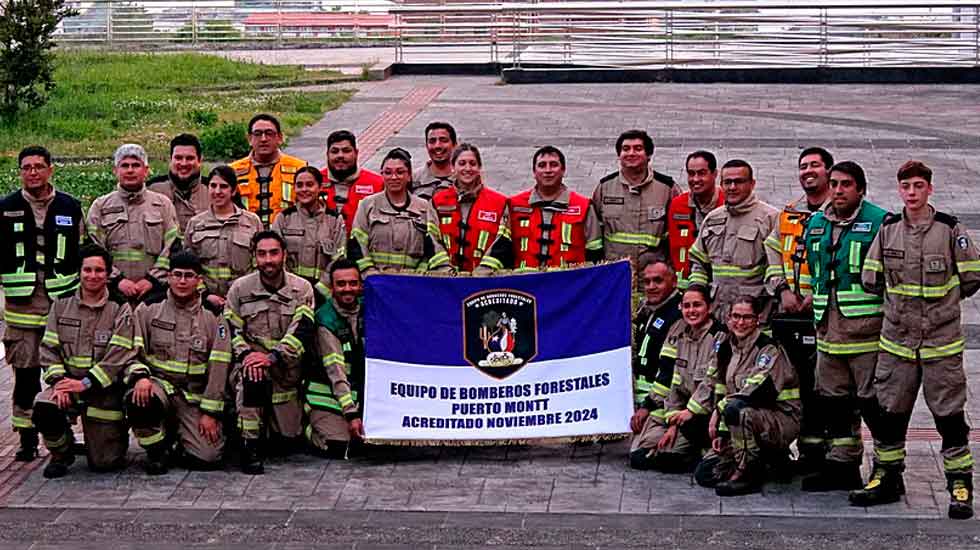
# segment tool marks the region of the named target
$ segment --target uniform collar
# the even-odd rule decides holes
[[[699,340],[708,332],[709,332],[714,324],[710,317],[708,320],[702,327],[696,329],[684,321],[685,325],[685,333],[689,336],[691,340]]]
[[[757,327],[754,332],[753,332],[744,338],[739,338],[733,334],[731,336],[732,343],[734,347],[740,350],[744,350],[754,345],[761,335],[761,328]]]
[[[556,199],[548,201],[542,198],[538,191],[537,186],[535,186],[531,194],[529,202],[530,206],[553,206],[566,209],[569,203],[570,190],[562,183],[561,191]]]
[[[656,314],[666,307],[669,307],[672,301],[673,301],[680,296],[679,291],[675,288],[664,300],[659,303],[655,304],[646,303],[646,307],[648,308]]]
[[[117,190],[119,194],[126,203],[133,203],[138,204],[142,202],[145,196],[146,186],[142,185],[140,189],[136,191],[130,191],[124,188],[121,184],[117,184]]]
[[[431,168],[433,163],[429,159],[423,167],[419,183],[425,185],[434,182],[432,181],[447,182],[454,182],[454,178],[452,173],[446,176],[438,176],[433,173]]]
[[[250,162],[252,167],[256,168],[265,167],[270,167],[274,166],[279,163],[282,156],[281,151],[277,150],[276,155],[273,160],[269,162],[263,163],[258,162],[254,157],[252,152],[250,152],[249,157]]]
[[[708,205],[704,211],[698,203],[695,194],[689,191],[688,194],[688,206],[693,210],[695,209],[705,214],[717,207],[720,195],[720,187],[716,184],[712,195]]]
[[[337,314],[349,320],[356,319],[360,315],[361,307],[361,301],[357,300],[353,309],[347,309],[343,307],[333,298],[331,298],[333,308]]]
[[[40,197],[35,197],[22,188],[21,193],[23,197],[30,205],[40,207],[46,207],[53,199],[55,195],[55,190],[53,186],[50,186],[50,191],[47,195]]]
[[[619,171],[619,176],[618,178],[621,183],[628,191],[635,192],[639,192],[639,190],[649,185],[654,179],[655,173],[648,163],[647,168],[647,175],[641,183],[633,185],[625,177],[622,170]]]
[[[328,184],[333,185],[345,185],[349,186],[354,184],[359,178],[361,174],[361,168],[357,167],[353,173],[345,178],[341,180],[336,179],[335,175],[329,168],[327,169],[328,175]]]
[[[931,226],[935,218],[936,210],[931,204],[928,203],[929,215],[925,223],[919,224],[913,224],[911,223],[904,207],[902,211],[902,220],[906,227],[913,228],[922,228]]]
[[[828,201],[822,209],[824,216],[831,222],[837,225],[847,225],[853,222],[859,214],[865,203],[865,199],[862,199],[858,206],[848,218],[840,218],[833,207],[832,202]]]
[[[740,216],[749,213],[759,202],[754,190],[747,198],[740,203],[733,205],[726,205],[726,208],[729,214],[733,216]]]
[[[471,202],[475,202],[480,192],[484,188],[482,181],[469,191],[460,190],[454,183],[454,188],[457,195],[457,203]]]
[[[92,305],[86,304],[83,300],[82,294],[82,290],[79,286],[79,288],[76,292],[76,296],[78,300],[79,306],[94,309],[100,309],[105,306],[108,300],[109,294],[108,288],[104,294],[100,301]]]
[[[171,290],[167,290],[167,300],[174,309],[194,312],[201,309],[201,298],[200,293],[197,293],[194,299],[188,301],[182,305],[173,294]]]
[[[829,193],[826,200],[822,203],[818,209],[811,212],[809,208],[809,203],[807,199],[807,195],[804,193],[803,195],[787,205],[786,205],[785,210],[793,212],[798,212],[808,214],[817,212],[826,209],[831,203],[831,196]]]

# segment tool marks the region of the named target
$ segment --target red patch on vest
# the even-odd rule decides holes
[[[478,218],[480,221],[484,221],[492,223],[497,223],[498,219],[497,213],[492,211],[478,210]]]
[[[566,214],[570,216],[576,216],[581,215],[581,210],[580,206],[575,205],[577,206],[571,206],[566,210]]]
[[[358,194],[365,195],[369,195],[374,193],[374,188],[369,185],[356,185],[354,188],[354,192]]]

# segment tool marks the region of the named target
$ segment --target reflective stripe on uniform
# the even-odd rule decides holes
[[[832,355],[851,355],[874,352],[877,352],[879,348],[879,341],[875,340],[864,342],[832,343],[818,338],[817,343],[817,350]]]
[[[963,353],[965,349],[965,340],[961,338],[949,344],[935,347],[922,347],[915,349],[899,344],[888,339],[882,335],[879,341],[879,348],[893,355],[912,360],[919,359],[923,360],[940,358],[952,356]]]
[[[614,232],[606,235],[606,241],[618,244],[644,246],[655,248],[660,245],[661,239],[659,236],[641,233],[619,232]]]
[[[958,275],[953,275],[943,285],[922,285],[911,283],[904,283],[894,286],[888,285],[886,290],[890,293],[904,296],[926,298],[940,298],[944,297],[954,288],[960,286],[960,281]]]

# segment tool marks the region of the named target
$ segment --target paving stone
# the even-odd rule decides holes
[[[292,511],[264,510],[239,510],[223,509],[218,512],[213,521],[217,524],[231,525],[238,524],[261,525],[286,525],[292,515]]]

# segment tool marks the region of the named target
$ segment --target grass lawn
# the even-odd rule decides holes
[[[140,143],[148,149],[156,174],[165,169],[170,137],[182,132],[194,133],[204,138],[231,123],[244,123],[257,112],[269,112],[281,118],[287,136],[320,119],[325,112],[335,109],[350,97],[351,91],[308,92],[278,91],[277,87],[340,76],[330,71],[307,71],[297,67],[260,65],[199,54],[140,54],[63,51],[57,54],[56,88],[47,104],[12,121],[0,122],[0,190],[5,192],[19,185],[16,170],[16,155],[23,146],[36,143],[44,145],[57,157],[67,159],[56,168],[55,184],[60,188],[82,198],[86,204],[93,198],[111,189],[114,184],[108,159],[119,144],[126,142]],[[228,138],[214,137],[210,141],[221,147]],[[209,163],[230,160],[206,155],[205,160]],[[245,137],[244,130],[230,134]]]

